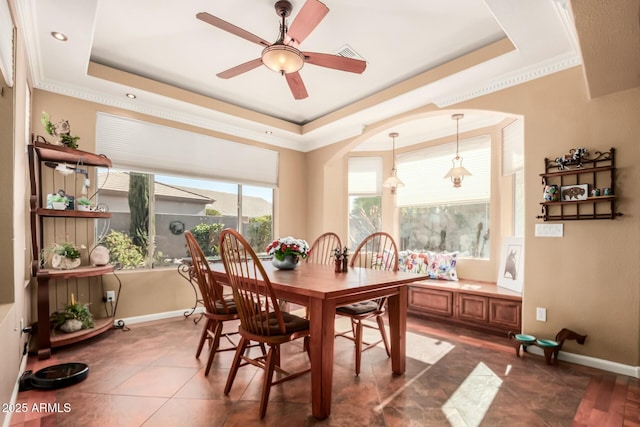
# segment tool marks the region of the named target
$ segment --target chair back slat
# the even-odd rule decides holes
[[[212,273],[208,262],[205,255],[194,236],[190,231],[185,231],[185,236],[189,253],[192,261],[191,269],[192,271],[192,276],[195,280],[201,293],[205,308],[209,313],[226,314],[230,314],[230,311],[224,299],[222,285],[217,282]]]
[[[280,309],[269,279],[261,262],[247,241],[236,230],[226,229],[221,232],[220,241],[220,249],[222,258],[229,280],[232,289],[242,328],[251,333],[258,335],[265,336],[285,334],[286,330]]]
[[[341,241],[338,235],[332,232],[326,232],[319,236],[312,244],[309,254],[306,259],[306,262],[318,264],[334,264],[334,252],[336,248],[342,250]]]
[[[391,271],[398,271],[399,267],[399,256],[396,244],[392,236],[385,232],[375,232],[366,237],[358,246],[351,256],[350,266],[368,268]]]

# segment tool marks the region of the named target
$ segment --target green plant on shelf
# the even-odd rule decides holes
[[[72,244],[68,242],[66,242],[59,244],[55,244],[53,248],[53,253],[62,256],[66,258],[73,259],[79,258],[81,256],[79,250]]]
[[[92,203],[91,202],[88,198],[84,197],[82,197],[75,200],[78,205],[85,206],[91,206]]]
[[[65,305],[63,310],[52,313],[50,317],[51,330],[61,330],[65,332],[72,332],[76,330],[94,328],[94,323],[93,316],[89,309],[89,304],[84,304],[76,301],[73,293],[72,292],[70,303]]]

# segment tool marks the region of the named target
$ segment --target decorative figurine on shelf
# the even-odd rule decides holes
[[[57,138],[56,145],[63,145],[74,149],[78,149],[78,136],[72,136],[70,133],[70,125],[67,119],[54,124],[50,120],[50,115],[44,111],[41,120],[45,130],[48,134]]]
[[[340,248],[336,248],[334,249],[335,265],[335,272],[338,273],[342,271],[342,255],[340,251]]]
[[[550,185],[546,185],[544,189],[544,200],[547,201],[553,202],[561,200],[560,199],[560,193],[558,185],[552,184]]]
[[[589,152],[586,148],[582,147],[578,147],[580,148],[571,149],[569,154],[559,157],[555,158],[555,163],[557,164],[558,170],[567,170],[568,166],[573,166],[576,168],[582,168],[583,166],[582,162],[584,158],[588,156]]]
[[[342,257],[342,272],[347,272],[348,270],[348,248],[345,246],[343,250]]]
[[[596,188],[595,188],[593,189],[592,189],[591,193],[593,197],[598,197],[602,194],[601,193],[600,189]]]
[[[613,195],[613,191],[612,188],[608,187],[604,187],[606,188],[603,188],[603,195],[606,196],[611,196]]]

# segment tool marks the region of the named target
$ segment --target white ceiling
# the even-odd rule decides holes
[[[274,0],[192,0],[188,1],[162,0],[26,0],[18,2],[18,19],[24,29],[34,85],[42,89],[194,125],[289,148],[307,151],[361,134],[368,125],[431,103],[443,107],[579,64],[580,60],[568,8],[562,0],[397,0],[393,2],[376,0],[324,0],[330,11],[301,45],[300,50],[335,54],[347,45],[367,62],[367,69],[359,75],[306,64],[300,72],[310,97],[294,101],[284,78],[262,66],[226,81],[215,74],[260,56],[261,47],[196,19],[196,13],[205,11],[269,41],[276,40],[280,21],[273,8]],[[388,131],[400,131],[397,147],[456,133],[448,110],[439,116],[404,123],[382,131],[357,148],[363,150],[389,149]],[[503,38],[507,36],[516,49],[467,69],[429,79],[423,77],[431,70]],[[177,97],[141,89],[135,74],[222,102],[192,104]],[[505,117],[497,113],[468,112],[460,124],[461,132],[498,123]],[[90,61],[132,74],[117,82],[88,74]],[[70,40],[61,43],[50,36],[52,30],[66,34]],[[289,23],[294,19],[304,0],[292,0],[293,10]],[[231,114],[227,104],[241,107],[241,118]],[[138,99],[130,100],[124,96],[128,91],[136,94]],[[405,88],[402,84],[411,77],[413,83]],[[244,115],[244,109],[260,113]]]

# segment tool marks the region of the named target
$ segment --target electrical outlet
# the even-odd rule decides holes
[[[546,318],[547,314],[546,312],[546,308],[541,307],[537,307],[536,310],[536,320],[539,321],[546,322]]]
[[[107,291],[106,294],[106,301],[109,302],[114,302],[115,300],[115,291]]]

